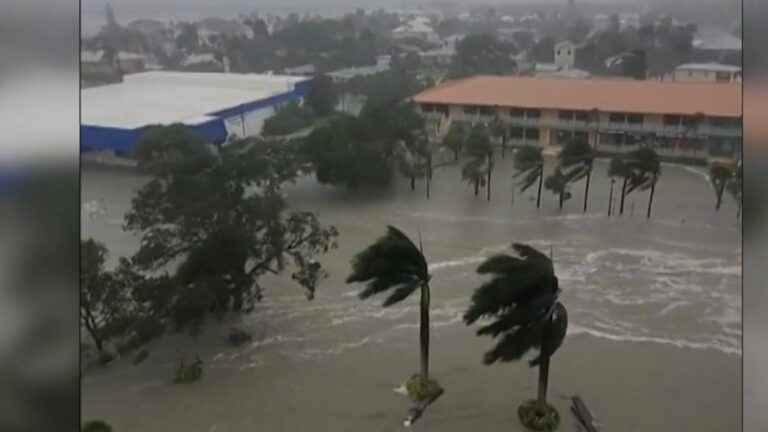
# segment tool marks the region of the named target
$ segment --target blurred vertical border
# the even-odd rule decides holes
[[[79,184],[78,156],[79,94],[79,2],[75,0],[5,0],[0,3],[0,132],[0,431],[76,431],[80,429],[78,292]]]
[[[768,34],[765,29],[768,16],[768,3],[764,0],[743,0],[744,110],[744,174],[743,241],[743,309],[743,348],[744,432],[760,432],[768,430],[768,359],[768,287],[765,282],[765,265],[768,261],[768,232],[765,225],[768,184],[768,44]]]

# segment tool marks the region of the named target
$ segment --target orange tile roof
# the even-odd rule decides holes
[[[570,79],[503,76],[477,76],[444,83],[414,96],[413,100],[418,103],[476,105],[548,109],[579,110],[597,109],[604,112],[650,113],[690,115],[701,113],[711,116],[738,117],[742,116],[742,87],[740,83],[666,82],[650,81],[598,79]]]

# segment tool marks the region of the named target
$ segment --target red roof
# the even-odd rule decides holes
[[[742,113],[742,83],[670,82],[631,80],[594,79],[570,79],[503,76],[476,76],[469,78],[451,81],[425,91],[412,98],[416,103],[492,106],[589,111],[595,109],[606,112],[649,113],[691,115],[701,113],[709,116],[740,117]]]

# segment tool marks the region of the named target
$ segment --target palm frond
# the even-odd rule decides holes
[[[495,337],[504,332],[508,331],[517,326],[522,326],[534,321],[541,319],[547,312],[552,305],[555,299],[555,293],[549,293],[538,297],[528,302],[522,303],[513,309],[509,309],[505,312],[494,322],[486,326],[481,327],[477,332],[477,335],[490,335]]]
[[[481,274],[496,273],[506,273],[521,269],[522,266],[525,265],[524,261],[518,258],[503,254],[499,254],[490,257],[483,262],[477,269],[477,273]]]
[[[540,321],[524,327],[518,327],[515,331],[505,334],[503,338],[489,351],[484,356],[483,363],[489,365],[499,361],[506,362],[519,360],[529,351],[540,346],[543,325]]]
[[[533,367],[540,364],[542,355],[551,356],[559,349],[563,342],[567,333],[568,321],[568,316],[566,308],[559,302],[557,302],[552,316],[552,320],[549,322],[542,335],[542,340],[541,351],[538,356],[529,362],[529,366]]]

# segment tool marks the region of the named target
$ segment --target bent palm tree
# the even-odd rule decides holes
[[[497,115],[496,115],[491,125],[493,134],[496,137],[500,138],[501,142],[501,154],[502,160],[505,156],[508,136],[508,130],[502,119]]]
[[[739,218],[741,213],[742,205],[743,194],[742,187],[742,163],[741,159],[738,163],[731,179],[727,184],[727,188],[729,192],[737,203],[737,218]]]
[[[621,157],[613,157],[611,160],[608,170],[608,174],[612,179],[617,177],[622,179],[622,183],[619,210],[619,214],[623,215],[625,199],[627,192],[628,185],[632,176],[632,172],[629,167]],[[613,186],[613,181],[611,185]]]
[[[546,402],[550,358],[563,342],[567,329],[567,309],[558,301],[559,291],[558,280],[554,272],[552,261],[546,255],[527,245],[514,243],[513,247],[521,258],[501,254],[490,257],[477,268],[478,274],[491,274],[493,278],[479,287],[472,296],[470,306],[464,315],[464,322],[469,326],[482,317],[490,318],[492,322],[478,329],[476,333],[481,336],[488,335],[497,339],[496,345],[484,355],[483,362],[487,365],[499,362],[519,361],[530,350],[538,348],[538,355],[528,363],[531,367],[539,366],[538,399],[523,404],[518,411],[523,424],[537,430],[552,430],[560,420],[556,410]],[[542,423],[550,422],[549,428],[544,429]]]
[[[570,198],[571,194],[568,190],[568,178],[562,171],[560,167],[557,167],[554,173],[547,177],[544,184],[545,187],[558,195],[559,205],[559,209],[562,210],[564,201]]]
[[[480,186],[487,186],[487,199],[490,200],[490,185],[493,166],[493,150],[487,130],[481,126],[476,126],[472,130],[466,144],[467,152],[472,158],[464,167],[462,171],[462,176],[464,180],[474,184],[475,195],[478,195]]]
[[[514,167],[517,171],[514,176],[515,178],[519,177],[523,177],[519,184],[521,192],[527,191],[538,179],[537,208],[540,208],[541,200],[541,192],[543,184],[543,165],[544,167],[542,152],[541,148],[530,146],[523,146],[518,149],[514,156]]]
[[[588,198],[592,171],[594,160],[594,152],[591,146],[586,141],[574,140],[570,140],[564,147],[559,156],[560,166],[567,170],[565,176],[568,183],[574,183],[579,181],[583,178],[586,178],[585,186],[583,210],[586,213],[588,205]]]
[[[429,311],[430,295],[428,265],[423,254],[403,232],[392,226],[388,226],[387,233],[373,244],[355,256],[352,265],[352,274],[346,279],[346,283],[367,282],[367,286],[359,294],[360,299],[366,299],[380,293],[390,293],[383,303],[384,308],[405,300],[419,288],[421,293],[420,308],[420,378],[423,383],[429,382]]]
[[[647,211],[647,218],[650,218],[657,180],[661,174],[661,163],[658,154],[651,148],[646,147],[630,152],[627,156],[626,164],[631,172],[631,179],[629,188],[627,190],[627,195],[637,189],[642,190],[646,190],[650,189]]]
[[[715,191],[716,197],[716,211],[719,211],[722,203],[722,197],[727,185],[731,181],[734,176],[734,171],[720,164],[713,164],[710,168],[709,179]]]

